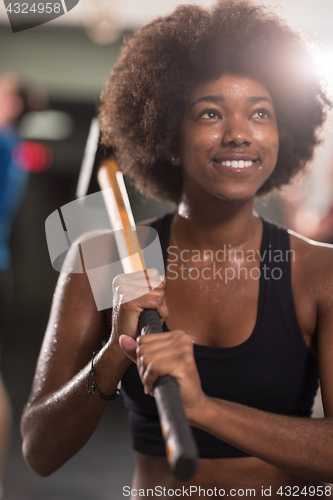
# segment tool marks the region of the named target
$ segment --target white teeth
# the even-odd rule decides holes
[[[235,160],[231,161],[227,160],[228,161],[222,161],[221,164],[225,166],[230,167],[237,169],[241,169],[250,167],[252,166],[254,162],[252,161],[245,161],[241,160],[237,161]]]

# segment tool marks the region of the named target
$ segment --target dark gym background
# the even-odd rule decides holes
[[[103,45],[97,45],[91,41],[80,25],[53,23],[13,34],[6,19],[0,15],[0,74],[8,71],[17,73],[45,89],[49,97],[49,109],[62,111],[71,116],[74,125],[72,133],[63,141],[46,141],[53,151],[54,161],[49,170],[36,174],[31,174],[24,204],[16,221],[12,239],[13,255],[13,268],[15,279],[15,302],[10,329],[1,359],[2,371],[14,408],[14,432],[5,475],[6,500],[105,500],[122,498],[122,487],[130,484],[133,467],[130,438],[127,429],[127,419],[120,399],[110,403],[97,431],[85,448],[60,470],[48,478],[40,478],[27,467],[22,458],[19,422],[22,409],[28,397],[38,354],[46,325],[53,293],[58,273],[51,268],[45,237],[45,219],[55,210],[74,199],[79,170],[91,119],[94,115],[99,94],[118,55],[125,30],[130,31],[130,27],[123,27],[117,41]],[[317,1],[315,13],[313,2],[306,0],[285,0],[285,9],[300,28],[318,32],[317,39],[321,40],[331,52],[333,47],[330,10],[331,0]],[[137,196],[131,188],[130,195],[135,217],[137,221],[171,210],[169,206],[162,206]],[[155,15],[171,11],[176,2],[137,0],[138,12],[142,2],[147,12],[149,3]],[[272,203],[261,211],[271,218],[281,220],[276,203]],[[279,4],[278,0],[262,0],[267,3]],[[66,16],[75,14],[75,9]]]

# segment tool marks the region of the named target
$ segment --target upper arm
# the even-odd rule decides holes
[[[318,305],[317,330],[317,337],[318,359],[322,398],[325,416],[333,416],[333,330],[333,277],[331,272],[323,282],[322,289],[319,296]]]
[[[317,315],[316,336],[320,381],[322,398],[325,416],[333,416],[333,321],[333,248],[318,248],[318,252],[314,254],[314,266],[316,270],[314,278],[315,285],[314,288],[317,293]]]
[[[111,332],[106,332],[105,321],[105,315],[111,311],[98,311],[94,299],[86,272],[67,273],[61,272],[59,277],[54,296],[49,319],[39,357],[32,389],[30,400],[38,399],[57,390],[66,383],[82,369],[91,360],[93,351],[100,348]],[[79,267],[81,258],[78,245],[73,245],[66,259],[66,267],[70,261],[74,269]]]
[[[292,269],[292,280],[294,300],[297,318],[308,347],[318,360],[320,383],[325,416],[333,416],[333,287],[333,246],[312,241],[291,231],[291,246],[296,251]]]

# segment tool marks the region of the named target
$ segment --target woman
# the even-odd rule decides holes
[[[157,377],[170,373],[178,383],[187,417],[194,430],[201,458],[197,475],[191,482],[191,497],[212,496],[314,496],[331,496],[331,488],[323,483],[333,481],[333,376],[330,362],[333,345],[331,330],[332,248],[315,244],[259,218],[253,211],[254,198],[288,182],[311,158],[330,103],[321,87],[311,58],[301,38],[272,13],[247,1],[227,2],[219,3],[212,12],[189,6],[179,8],[171,17],[159,19],[132,36],[127,42],[102,96],[101,118],[104,142],[115,147],[120,165],[146,193],[178,203],[177,213],[150,224],[158,230],[167,265],[165,280],[154,274],[152,291],[127,302],[128,296],[145,284],[139,275],[119,275],[113,284],[117,301],[112,320],[110,311],[97,313],[86,275],[60,276],[32,392],[22,420],[23,448],[26,459],[35,471],[45,476],[55,470],[82,447],[94,431],[107,403],[103,397],[111,398],[120,379],[133,430],[136,465],[132,496],[189,496],[189,490],[170,475],[151,393]],[[138,318],[143,308],[156,308],[164,325],[164,334],[138,337]],[[324,419],[313,420],[309,418],[318,380],[319,369],[325,412]],[[94,350],[94,367],[98,390],[88,398],[85,390]],[[77,259],[74,249],[69,259]]]

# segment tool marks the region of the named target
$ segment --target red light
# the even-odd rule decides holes
[[[12,153],[12,157],[15,164],[21,168],[28,171],[32,173],[36,173],[41,172],[47,170],[51,166],[53,159],[53,154],[51,148],[48,146],[39,142],[31,141],[20,141],[14,148]]]

